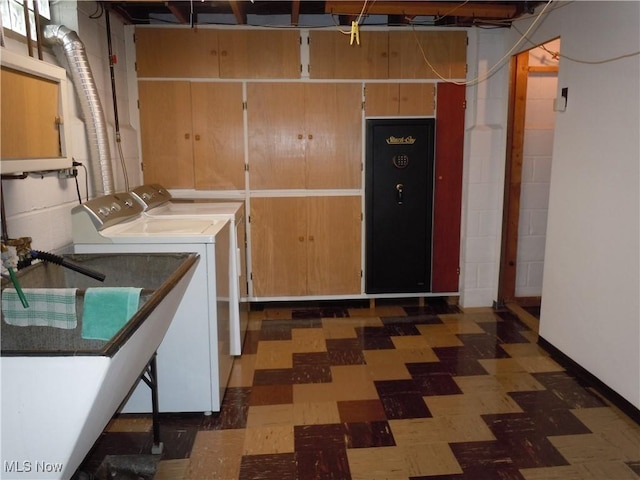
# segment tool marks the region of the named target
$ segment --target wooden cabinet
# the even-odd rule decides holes
[[[432,83],[367,83],[365,86],[365,114],[368,116],[433,116],[435,111],[435,85]]]
[[[309,35],[309,77],[315,79],[328,78],[357,79],[413,79],[464,78],[466,74],[466,31],[403,31],[377,32],[364,30],[360,32],[361,45],[350,45],[350,37],[337,31],[312,31]]]
[[[309,47],[310,63],[309,74],[310,78],[337,78],[354,79],[359,78],[380,79],[388,78],[388,32],[361,31],[360,35],[361,41],[360,45],[350,45],[350,37],[341,33],[337,30],[328,31],[310,31],[309,36]]]
[[[234,190],[244,189],[244,162],[242,85],[234,83],[193,83],[185,81],[139,81],[139,89],[142,156],[145,183],[159,183],[168,188],[182,188]]]
[[[258,297],[357,294],[361,288],[361,198],[357,196],[337,196],[333,197],[275,197],[251,199],[251,246],[253,295]]]
[[[187,78],[191,77],[214,78],[219,77],[218,45],[218,31],[209,29],[165,28],[136,28],[135,32],[137,77],[176,77]]]
[[[300,36],[298,30],[227,30],[219,32],[220,64],[220,78],[300,78]]]
[[[196,29],[176,28],[137,28],[135,36],[137,73],[139,77],[208,78],[300,78],[300,57],[299,32],[292,30],[281,31],[253,30],[220,30],[201,28]]]
[[[249,83],[247,89],[250,189],[355,189],[361,186],[361,123],[361,84],[339,83]]]
[[[466,31],[414,31],[412,32],[389,32],[389,78],[410,79],[462,78],[466,78],[466,50],[467,46]]]

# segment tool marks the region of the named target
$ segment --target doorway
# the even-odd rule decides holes
[[[498,303],[513,309],[519,310],[539,319],[539,310],[541,302],[544,259],[553,138],[555,123],[555,109],[554,100],[557,94],[558,61],[557,56],[560,46],[560,40],[556,39],[512,57],[509,102],[502,241]]]

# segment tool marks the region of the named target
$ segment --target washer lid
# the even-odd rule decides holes
[[[225,220],[209,220],[198,218],[147,218],[129,223],[117,225],[102,233],[107,236],[115,235],[120,236],[145,236],[150,235],[162,237],[181,236],[195,236],[215,234],[225,222]]]

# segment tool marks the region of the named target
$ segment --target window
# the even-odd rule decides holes
[[[36,26],[36,10],[40,18],[39,20],[45,19],[49,21],[51,17],[49,4],[49,0],[0,0],[0,13],[2,17],[2,26],[26,37],[27,35],[27,28],[25,16],[25,3],[28,10],[29,24],[29,40],[37,41]]]

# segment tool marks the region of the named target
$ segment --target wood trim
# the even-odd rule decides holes
[[[519,220],[525,122],[529,52],[527,51],[512,57],[509,101],[505,182],[505,190],[503,215],[501,261],[498,294],[498,303],[503,304],[515,300],[517,264],[518,230]]]
[[[465,87],[449,83],[437,83],[436,118],[436,139],[434,189],[433,238],[432,281],[432,292],[457,292],[459,288],[459,275],[462,187],[462,168],[464,137],[464,115]]]

